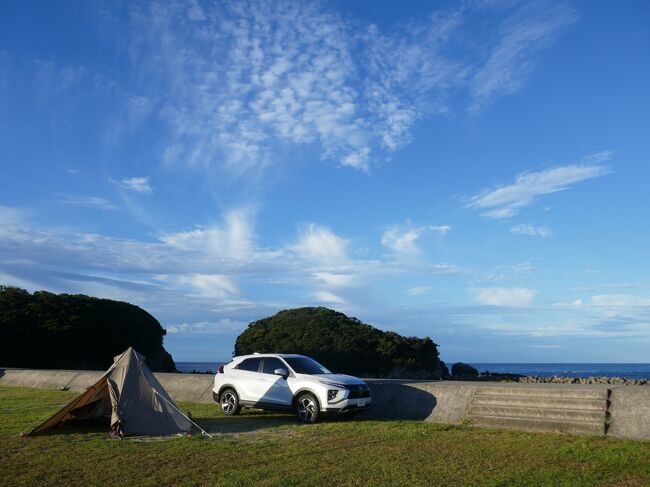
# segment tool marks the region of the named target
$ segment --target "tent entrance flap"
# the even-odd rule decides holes
[[[102,403],[105,402],[105,396],[109,396],[105,377],[102,377],[99,381],[78,396],[56,413],[34,429],[30,434],[41,432],[53,427],[63,422],[73,419],[86,417],[89,419],[101,416],[99,406],[103,407]],[[110,397],[108,405],[110,409]]]

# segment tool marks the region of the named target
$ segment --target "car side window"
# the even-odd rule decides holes
[[[236,368],[240,370],[242,370],[258,372],[259,367],[261,359],[259,358],[250,358],[252,359],[247,359],[241,362]]]
[[[268,374],[273,374],[276,369],[282,368],[286,369],[287,368],[282,361],[277,358],[265,358],[263,363],[263,367],[262,372]]]

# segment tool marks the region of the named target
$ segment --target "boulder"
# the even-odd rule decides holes
[[[463,378],[470,378],[477,377],[479,374],[478,370],[471,365],[460,362],[453,364],[452,369],[452,376],[456,378],[456,377]]]

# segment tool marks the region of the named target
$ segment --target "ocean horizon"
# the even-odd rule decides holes
[[[570,377],[623,377],[631,379],[650,379],[650,363],[641,363],[637,364],[627,363],[497,363],[475,362],[464,362],[475,367],[479,372],[506,373],[530,376],[551,377],[555,376]],[[176,366],[179,372],[186,373],[198,372],[203,373],[214,373],[218,367],[228,362],[196,362],[176,362]],[[452,362],[446,365],[451,369]]]

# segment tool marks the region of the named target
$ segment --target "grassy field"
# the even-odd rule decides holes
[[[532,434],[478,429],[467,426],[449,426],[407,421],[334,421],[311,425],[298,425],[292,416],[251,413],[235,418],[225,418],[218,413],[216,405],[181,403],[205,429],[219,433],[214,438],[186,437],[160,440],[142,439],[109,440],[103,427],[61,427],[49,434],[26,438],[17,436],[22,431],[28,431],[76,394],[67,392],[0,387],[0,486],[27,485],[152,485],[273,485],[350,486],[357,485],[498,486],[590,486],[595,485],[650,486],[650,442],[621,441],[602,437],[576,437],[546,434]]]

